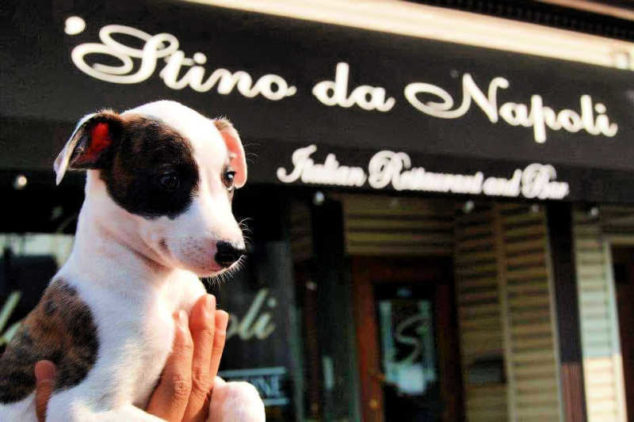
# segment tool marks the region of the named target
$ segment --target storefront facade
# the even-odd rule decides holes
[[[7,216],[2,223],[4,275],[0,284],[2,343],[9,338],[19,319],[35,302],[47,279],[71,251],[73,224],[81,202],[82,176],[77,175],[55,189],[51,163],[79,117],[101,108],[125,109],[161,98],[175,99],[209,116],[226,115],[239,130],[249,158],[249,186],[236,195],[236,215],[249,218],[253,248],[246,267],[230,282],[209,286],[232,316],[222,376],[248,380],[262,392],[270,420],[469,420],[625,421],[634,404],[634,339],[626,328],[634,317],[626,304],[634,295],[634,85],[631,71],[383,32],[179,1],[112,3],[52,2],[37,6],[14,2],[3,18],[3,55],[0,172]]]

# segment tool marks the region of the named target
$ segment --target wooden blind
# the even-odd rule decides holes
[[[543,210],[524,204],[478,204],[472,212],[466,215],[457,213],[455,258],[462,359],[465,384],[467,417],[469,421],[562,421],[559,379],[558,350],[555,320],[552,279],[550,269],[547,228]],[[478,361],[496,355],[505,358],[506,383],[498,385],[471,383],[468,370]]]
[[[508,363],[509,392],[511,421],[562,421],[559,373],[558,345],[556,331],[552,279],[550,268],[548,235],[545,214],[542,207],[535,208],[527,204],[502,204],[495,206],[496,214],[495,230],[498,241],[500,287],[502,291],[502,306],[505,311],[506,346]]]
[[[361,195],[345,195],[343,199],[346,249],[348,254],[353,255],[409,256],[416,255],[438,256],[439,255],[450,256],[453,251],[453,206],[451,202],[442,200],[426,200],[419,198],[392,198],[383,196]]]
[[[634,207],[614,206],[604,206],[600,208],[600,217],[599,219],[603,233],[609,235],[612,240],[617,243],[622,242],[629,244],[634,244]]]
[[[480,361],[495,358],[504,358],[504,333],[503,324],[504,318],[500,304],[500,290],[498,273],[496,243],[494,232],[494,211],[491,205],[478,204],[472,213],[464,214],[458,209],[455,230],[455,269],[461,354],[461,361],[465,394],[465,407],[467,420],[471,422],[485,422],[506,421],[508,417],[507,383],[485,384],[474,382],[470,376],[470,370]]]
[[[616,314],[616,307],[610,248],[605,236],[609,234],[622,238],[629,235],[634,241],[634,208],[604,207],[600,211],[600,217],[592,217],[583,209],[576,209],[574,215],[574,239],[579,298],[581,332],[586,401],[589,422],[601,421],[626,422],[622,368],[618,333],[618,318]]]

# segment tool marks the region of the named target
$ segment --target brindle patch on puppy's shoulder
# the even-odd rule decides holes
[[[35,388],[34,366],[38,360],[51,360],[57,367],[55,390],[65,389],[76,385],[83,380],[96,361],[98,350],[98,342],[96,329],[90,309],[79,297],[76,290],[63,280],[54,280],[48,287],[36,308],[28,315],[0,358],[0,403],[12,403],[26,398]]]

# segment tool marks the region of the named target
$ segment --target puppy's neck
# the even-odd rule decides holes
[[[96,181],[89,175],[86,188],[86,198],[80,212],[73,250],[66,266],[78,274],[92,278],[86,282],[94,282],[109,288],[121,289],[129,293],[135,286],[142,290],[164,284],[175,270],[164,263],[161,256],[144,242],[138,232],[138,226],[135,221],[113,202],[106,193],[104,184]]]

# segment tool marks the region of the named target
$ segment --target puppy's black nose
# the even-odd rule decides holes
[[[241,249],[234,247],[230,242],[220,241],[216,243],[217,251],[215,255],[215,259],[218,264],[225,268],[230,266],[237,261],[240,257],[246,253],[246,249]]]

